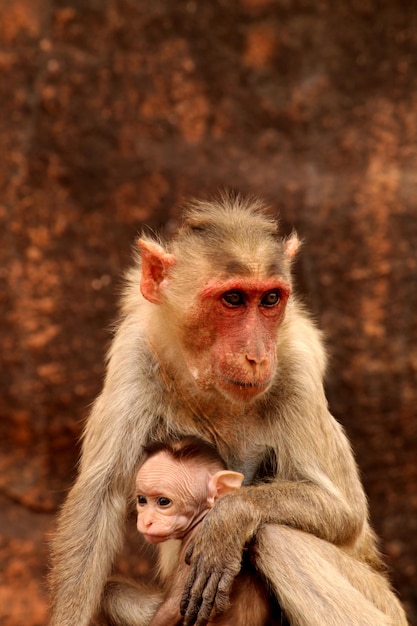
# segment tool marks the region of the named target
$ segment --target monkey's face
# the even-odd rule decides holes
[[[192,462],[184,463],[174,459],[165,451],[160,451],[146,460],[139,470],[136,477],[137,521],[137,529],[149,543],[155,544],[163,542],[169,539],[182,539],[204,516],[211,506],[208,500],[208,486],[209,472],[200,465]]]
[[[183,331],[182,338],[185,360],[192,376],[199,387],[207,390],[215,388],[235,402],[248,401],[257,397],[269,388],[273,380],[276,367],[276,348],[280,325],[284,316],[286,303],[290,293],[289,285],[278,278],[259,279],[243,278],[239,277],[226,280],[216,280],[205,284],[200,290],[193,306],[186,314],[182,325]]]
[[[246,246],[247,233],[252,232],[249,223],[242,234],[241,251],[235,240],[233,246],[211,249],[209,254],[204,254],[208,242],[193,240],[189,259],[182,249],[175,255],[167,252],[157,244],[141,240],[142,256],[141,292],[146,299],[160,307],[152,316],[161,321],[152,343],[157,350],[167,350],[167,358],[178,371],[184,364],[198,389],[209,392],[217,391],[235,403],[247,402],[256,398],[272,385],[276,368],[277,339],[290,291],[290,279],[289,264],[296,241],[292,238],[285,244],[270,243],[267,255],[263,244]],[[216,262],[215,257],[229,249],[229,256]]]

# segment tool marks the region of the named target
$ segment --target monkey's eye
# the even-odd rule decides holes
[[[169,498],[165,497],[160,497],[158,500],[158,505],[161,507],[166,507],[170,506],[172,502]]]
[[[223,294],[222,299],[225,304],[230,307],[234,307],[241,306],[245,304],[245,300],[243,292],[236,290],[238,291],[233,291],[227,292]]]
[[[146,497],[142,495],[138,495],[137,498],[137,502],[139,505],[143,505],[147,504],[147,502]]]
[[[280,300],[281,299],[281,295],[279,290],[274,290],[268,292],[264,294],[261,300],[260,305],[266,307],[272,307],[276,305]]]

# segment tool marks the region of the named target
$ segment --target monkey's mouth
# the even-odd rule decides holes
[[[225,382],[234,387],[237,391],[245,393],[249,395],[256,395],[262,392],[268,387],[270,383],[270,379],[265,380],[261,381],[249,381],[251,382],[244,381],[234,380],[236,379],[225,378]]]
[[[259,382],[255,381],[251,382],[244,382],[230,379],[226,379],[229,383],[242,388],[262,388],[268,385],[269,381],[265,381]]]

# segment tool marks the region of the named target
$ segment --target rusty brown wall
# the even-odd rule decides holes
[[[128,262],[134,237],[144,223],[170,230],[178,217],[177,202],[191,195],[206,194],[225,186],[262,195],[280,213],[286,233],[294,226],[306,242],[297,269],[299,288],[326,334],[330,357],[328,392],[331,408],[351,436],[369,496],[373,523],[381,536],[395,585],[408,609],[411,623],[417,626],[417,424],[417,4],[405,0],[0,0],[0,350],[0,623],[5,626],[40,626],[45,623],[46,542],[55,512],[74,476],[81,424],[100,385],[122,271]]]

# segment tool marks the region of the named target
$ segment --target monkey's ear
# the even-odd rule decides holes
[[[166,276],[169,269],[174,263],[175,259],[173,255],[166,252],[160,245],[155,242],[139,239],[138,243],[141,249],[142,262],[141,293],[150,302],[157,304],[161,303],[162,297],[160,286]]]
[[[293,232],[288,238],[285,242],[285,250],[288,257],[292,260],[295,256],[301,244],[301,242],[295,232]]]
[[[244,475],[237,472],[227,470],[223,470],[217,472],[209,478],[208,491],[208,500],[212,505],[216,499],[221,496],[236,490],[240,488],[244,479]]]

